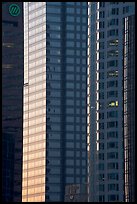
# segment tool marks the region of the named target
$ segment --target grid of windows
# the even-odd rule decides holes
[[[87,157],[86,151],[87,147],[86,142],[86,111],[87,69],[87,46],[86,37],[87,15],[87,3],[74,2],[73,4],[57,2],[52,4],[49,2],[38,2],[34,5],[30,2],[25,4],[25,12],[29,12],[29,19],[25,17],[25,25],[29,24],[29,30],[26,30],[26,39],[29,34],[29,48],[25,47],[29,54],[29,73],[28,77],[29,85],[24,87],[25,102],[24,109],[24,123],[25,127],[24,134],[25,147],[24,162],[24,172],[25,174],[24,179],[33,175],[32,186],[31,182],[23,187],[23,201],[27,201],[27,195],[31,195],[31,201],[60,201],[64,201],[65,189],[65,185],[72,183],[79,183],[84,184],[86,180],[87,163],[85,158]],[[37,11],[35,16],[30,10],[34,6],[34,10],[41,3],[42,15]],[[40,173],[43,181],[34,186],[36,180]],[[36,193],[40,194],[42,200],[38,200]],[[32,165],[28,165],[28,156]],[[78,167],[80,171],[76,171],[74,167]],[[45,193],[44,186],[46,187],[46,197],[44,198]],[[37,162],[33,161],[36,156]],[[42,188],[37,189],[37,185]],[[58,185],[58,189],[54,187]]]
[[[91,150],[90,156],[92,167],[91,166],[90,190],[89,201],[93,202],[116,201],[123,201],[124,184],[123,169],[124,158],[123,157],[123,91],[123,63],[124,55],[123,57],[124,43],[124,20],[123,20],[126,9],[130,13],[134,12],[134,4],[130,2],[131,3],[120,2],[122,3],[112,2],[89,2],[89,64],[91,76],[90,77],[90,101],[91,105],[90,116],[90,129],[89,133],[91,141],[90,140]],[[100,183],[105,185],[105,196],[102,192],[98,185],[98,175],[102,174],[102,170],[104,174],[112,173],[108,178],[114,180],[114,186],[110,184],[108,188],[108,179],[106,178]],[[116,181],[120,178],[119,186],[118,187]],[[109,194],[111,190],[116,192]],[[102,165],[108,163],[104,166],[104,170]],[[117,173],[117,176],[112,174]],[[125,62],[127,61],[127,56]],[[95,110],[92,108],[95,107]],[[127,32],[128,38],[129,36]]]

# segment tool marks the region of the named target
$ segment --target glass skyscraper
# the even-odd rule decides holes
[[[23,67],[23,11],[23,2],[2,2],[2,202],[21,202],[22,186],[22,153],[23,119],[23,72],[24,74]],[[18,11],[17,13],[11,12],[12,9]]]
[[[124,68],[126,69],[126,65],[124,65],[124,50],[125,28],[125,18],[134,14],[135,12],[135,2],[90,2],[88,10],[88,85],[88,122],[89,120],[88,129],[88,140],[90,141],[89,152],[89,187],[88,189],[90,202],[108,202],[125,201],[125,177],[128,178],[128,172],[126,172],[127,176],[125,176],[125,148],[124,141],[126,136],[124,134],[126,123],[126,114],[125,108],[127,107],[126,103],[130,104],[133,107],[130,103],[134,104],[134,99],[131,103],[131,97],[125,94],[130,100],[125,101],[126,97],[124,99],[124,80],[126,85],[126,79],[124,79]],[[129,70],[128,75],[129,79],[133,78],[134,63],[132,60],[132,66],[130,62],[127,69]],[[128,132],[128,136],[133,143],[134,140],[134,132]],[[130,41],[130,47],[132,51],[127,54],[133,53],[132,43]],[[133,117],[133,109],[128,108],[128,112],[129,116],[131,110]],[[131,128],[134,124],[130,125],[129,121],[127,125]],[[134,94],[134,87],[132,90],[132,97]],[[133,156],[127,158],[133,159]],[[126,34],[130,36],[130,32]],[[130,90],[130,85],[127,83]],[[126,159],[126,166],[128,163]],[[124,115],[124,110],[125,112],[125,118]],[[128,60],[130,60],[129,56]]]
[[[23,166],[22,189],[22,201],[44,201],[48,202],[53,201],[64,201],[65,197],[65,189],[67,185],[83,184],[87,185],[87,95],[87,36],[88,6],[87,2],[25,2],[24,5],[24,102],[23,109],[24,113],[23,124]]]

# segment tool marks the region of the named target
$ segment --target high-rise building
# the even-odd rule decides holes
[[[133,15],[125,18],[125,27],[124,48],[124,139],[125,159],[125,201],[128,202],[135,202],[135,15]]]
[[[24,5],[24,95],[23,150],[23,166],[22,201],[44,201],[48,202],[55,201],[64,201],[65,197],[65,189],[67,185],[74,185],[78,184],[82,186],[87,184],[87,113],[86,109],[87,105],[87,35],[88,7],[87,2],[25,2]]]
[[[89,196],[89,201],[102,202],[108,202],[125,201],[125,181],[124,137],[125,139],[124,129],[127,122],[124,119],[124,107],[125,100],[123,92],[124,92],[124,52],[125,24],[125,18],[134,14],[135,6],[135,2],[90,2],[88,10],[88,84],[88,139],[90,142],[88,156],[89,154],[89,178],[88,180],[89,184],[88,188]],[[132,79],[134,73],[134,63],[132,60],[133,66],[129,63],[128,72]],[[130,100],[129,112],[130,112],[130,108],[134,102]],[[134,135],[134,132],[128,135],[131,139]],[[132,91],[132,97],[134,94],[134,88]],[[131,45],[129,53],[133,48]],[[129,127],[132,129],[134,123]],[[129,159],[134,159],[135,158],[131,156]],[[132,32],[128,32],[129,36]],[[131,59],[131,54],[130,54],[129,60]],[[132,108],[132,115],[134,111]]]
[[[23,6],[22,2],[3,2],[2,5],[2,202],[17,202],[21,201],[22,187],[22,142],[23,130],[22,132],[23,124],[23,77],[23,67],[24,69],[23,62],[23,11],[22,13]]]

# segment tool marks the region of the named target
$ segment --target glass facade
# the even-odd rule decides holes
[[[27,2],[24,5],[24,101],[23,110],[24,114],[23,123],[23,167],[22,190],[22,202],[41,201],[45,201],[45,185],[46,163],[46,133],[45,135],[46,129],[46,41],[45,43],[46,35],[46,3],[42,2],[35,3]]]
[[[90,118],[89,116],[90,125],[89,132],[90,148],[89,165],[90,163],[89,172],[89,201],[102,202],[115,201],[124,201],[124,138],[123,113],[124,109],[123,104],[123,59],[124,55],[123,51],[124,47],[123,45],[124,37],[124,24],[123,17],[134,14],[134,3],[126,2],[112,2],[94,2],[89,4],[89,42],[89,59],[88,64],[90,68],[89,73],[90,92],[89,103],[90,107],[89,112]],[[118,179],[113,181],[113,185],[107,178],[110,173],[118,173]],[[103,175],[102,180],[100,180],[100,175]]]
[[[87,3],[85,2],[36,2],[26,2],[24,5],[24,55],[24,118],[23,149],[23,176],[22,201],[64,201],[65,195],[65,187],[69,184],[85,184],[87,181],[87,140],[86,136],[87,130],[86,122],[87,120],[86,102],[87,103],[87,17]]]
[[[21,177],[22,179],[22,139],[23,133],[22,128],[23,120],[22,122],[23,114],[22,108],[23,106],[23,14],[22,9],[23,11],[23,6],[21,2],[17,3],[20,9],[20,14],[17,16],[11,16],[9,12],[9,8],[12,4],[9,2],[3,2],[2,7],[2,202],[21,202],[22,186]]]

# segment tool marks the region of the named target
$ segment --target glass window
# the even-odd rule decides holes
[[[119,195],[113,194],[112,195],[108,195],[108,201],[113,201],[111,202],[115,201],[118,201],[119,199]]]
[[[74,125],[66,125],[66,130],[69,131],[67,130],[71,131],[74,131]]]
[[[107,118],[117,118],[118,116],[118,111],[109,111],[111,112],[107,112]]]
[[[61,17],[59,16],[55,16],[48,14],[47,17],[47,23],[48,21],[51,22],[61,22]]]
[[[112,40],[108,41],[108,45],[106,46],[110,47],[113,46],[111,47],[116,46],[118,46],[118,39],[114,39],[116,40]]]
[[[66,46],[69,47],[74,47],[74,41],[66,41]]]
[[[107,98],[112,97],[118,97],[118,91],[111,91],[107,92]]]
[[[97,170],[104,170],[104,164],[103,163],[99,163],[98,165],[97,163]]]
[[[66,59],[66,63],[72,63],[73,65],[74,61],[74,58],[67,57]]]
[[[69,30],[73,31],[74,29],[75,28],[73,24],[69,25],[68,23],[66,26],[67,31],[68,30]]]
[[[118,159],[118,153],[116,152],[111,152],[107,153],[107,159]]]
[[[108,103],[108,107],[118,107],[118,101],[112,101]]]
[[[71,33],[67,32],[66,38],[69,39],[74,39],[74,33]]]
[[[109,170],[110,169],[114,169],[112,170],[117,169],[118,169],[118,163],[112,162],[107,164]]]
[[[105,196],[103,195],[99,195],[99,202],[104,202],[105,198]]]
[[[99,139],[104,139],[104,134],[105,133],[101,132],[99,134]]]
[[[76,27],[77,31],[80,31],[80,27],[81,29],[80,25],[77,25]]]
[[[69,185],[70,182],[70,184],[74,183],[74,178],[72,177],[68,177],[67,175],[66,180],[66,181]]]
[[[107,137],[108,139],[113,138],[118,138],[118,132],[116,131],[109,131],[111,132],[107,132]]]
[[[80,23],[81,18],[79,17],[77,17],[76,20],[77,23]]]
[[[108,180],[118,180],[119,178],[118,173],[109,173],[108,176]]]
[[[74,165],[74,159],[66,159],[66,165]]]
[[[119,127],[118,126],[118,121],[110,121],[112,122],[107,122],[107,128]]]
[[[99,153],[98,156],[99,161],[100,160],[104,160],[104,153]]]
[[[51,13],[56,14],[61,12],[61,9],[58,7],[54,8],[56,7],[52,7],[48,6],[47,9],[47,13]]]
[[[74,8],[72,7],[67,7],[67,13],[74,13]]]
[[[71,15],[68,16],[67,14],[66,21],[67,22],[74,22],[74,16],[69,16]]]
[[[104,184],[100,184],[97,186],[98,190],[99,191],[103,191],[103,193],[105,188]]]
[[[114,87],[118,87],[118,81],[116,80],[112,80],[114,81],[108,81],[107,84],[107,88]]]
[[[66,174],[74,174],[74,168],[68,168],[67,166],[66,170]]]
[[[114,191],[112,190],[118,191],[119,190],[119,186],[120,185],[116,184],[112,183],[114,184],[108,184],[108,191]]]
[[[72,55],[73,57],[74,53],[74,50],[68,50],[67,48],[66,53],[66,55]]]

